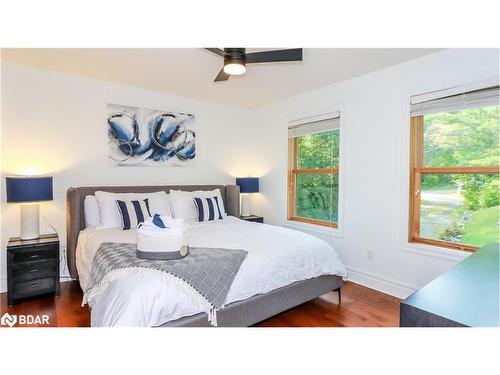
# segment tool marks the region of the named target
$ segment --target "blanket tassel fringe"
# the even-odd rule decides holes
[[[161,280],[165,285],[174,284],[185,292],[196,306],[201,310],[207,314],[207,318],[211,325],[217,327],[217,309],[204,297],[186,282],[173,275],[160,271],[151,270],[151,271],[160,273],[162,278]],[[136,267],[131,267],[131,268],[119,269],[110,272],[97,284],[93,287],[85,291],[82,301],[82,306],[92,301],[93,298],[103,293],[106,285],[113,281],[118,280],[124,277],[130,277],[132,268],[135,269],[135,274],[144,274],[144,268]]]

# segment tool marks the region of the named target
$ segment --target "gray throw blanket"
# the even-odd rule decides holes
[[[90,292],[100,284],[109,273],[116,270],[128,268],[147,268],[162,271],[178,278],[185,282],[210,304],[210,311],[205,311],[213,325],[217,325],[216,312],[224,306],[229,290],[238,271],[247,254],[245,250],[234,250],[214,248],[189,248],[190,254],[183,259],[165,261],[140,259],[136,257],[137,244],[123,243],[112,243],[108,242],[101,244],[94,258],[88,285],[84,295],[85,302]]]

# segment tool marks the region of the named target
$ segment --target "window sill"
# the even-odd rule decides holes
[[[321,220],[305,218],[306,217],[289,217],[288,220],[290,222],[295,222],[308,224],[321,227],[332,228],[338,228],[338,223],[334,222],[329,222]]]
[[[309,232],[318,234],[339,237],[343,236],[342,230],[338,228],[330,227],[303,222],[291,220],[285,220],[283,226],[292,229]]]
[[[468,257],[472,252],[460,250],[452,249],[420,243],[404,241],[400,247],[400,250],[403,251],[426,256],[452,261],[459,262]]]

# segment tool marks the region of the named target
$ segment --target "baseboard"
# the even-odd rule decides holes
[[[1,278],[0,281],[0,293],[8,292],[7,291],[7,279],[5,278]]]
[[[347,267],[347,280],[390,295],[403,299],[407,297],[419,288],[407,285],[376,275],[371,274],[358,270]]]

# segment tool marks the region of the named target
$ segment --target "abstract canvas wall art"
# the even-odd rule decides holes
[[[108,104],[107,110],[108,148],[108,157],[110,165],[119,166],[156,166],[181,167],[194,166],[196,153],[195,140],[196,136],[195,129],[195,118],[194,114],[175,112],[163,111],[112,104]]]

